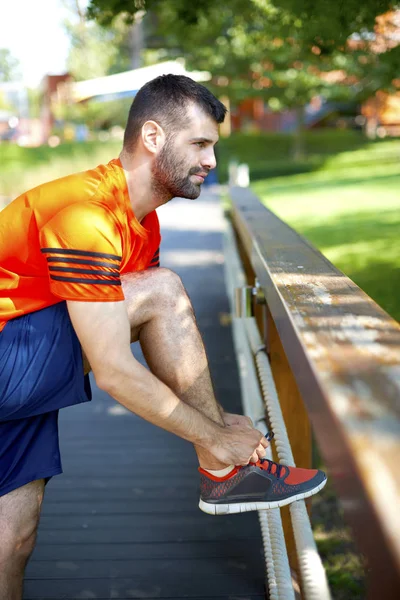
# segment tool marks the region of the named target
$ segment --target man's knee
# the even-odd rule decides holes
[[[157,288],[158,293],[164,297],[168,300],[173,300],[180,297],[187,297],[185,289],[181,279],[179,275],[173,271],[165,268],[160,268],[159,271],[160,272],[158,277],[159,281]]]
[[[2,531],[2,539],[0,551],[0,571],[1,565],[14,564],[14,563],[23,564],[27,562],[33,551],[35,546],[37,534],[38,521],[35,523],[26,523],[21,526],[6,526],[0,519],[0,528]]]
[[[152,306],[158,308],[164,308],[184,302],[190,304],[184,287],[180,277],[174,272],[166,268],[154,268],[143,272],[135,273],[129,273],[121,277],[124,294],[128,305],[133,304],[137,310],[139,303],[147,307]]]
[[[193,319],[194,315],[192,307],[181,280],[177,274],[167,268],[155,268],[144,271],[125,274],[121,278],[129,322],[131,327],[131,342],[138,341],[142,327],[156,318],[169,318],[174,315],[180,318],[187,317]]]
[[[36,538],[40,515],[40,511],[43,494],[43,480],[40,480],[9,493],[4,496],[0,497],[0,530],[1,534],[0,553],[0,572],[1,570],[1,565],[5,565],[15,563],[23,564],[27,562],[35,546]]]

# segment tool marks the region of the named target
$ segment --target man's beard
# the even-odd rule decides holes
[[[159,154],[155,160],[152,167],[153,185],[153,189],[156,194],[170,199],[174,197],[179,197],[191,199],[195,199],[200,195],[201,189],[200,184],[195,184],[190,180],[190,176],[208,170],[195,167],[187,170],[187,164],[184,157],[179,158],[176,148],[169,138],[165,143]]]

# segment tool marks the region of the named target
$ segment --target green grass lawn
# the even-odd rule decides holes
[[[63,143],[53,149],[45,145],[37,148],[25,148],[9,143],[0,145],[1,164],[0,169],[0,197],[12,199],[29,189],[48,181],[74,173],[92,168],[100,164],[105,163],[118,156],[122,145],[121,141],[112,141],[104,142],[94,141],[83,143]]]
[[[323,167],[313,172],[257,181],[252,184],[252,189],[270,209],[315,245],[336,266],[345,273],[393,317],[400,321],[400,141],[389,141],[379,145],[337,154],[326,161]],[[363,600],[366,596],[366,563],[355,547],[350,529],[345,525],[343,514],[330,479],[323,493],[313,498],[313,530],[335,600]]]
[[[390,141],[391,149],[398,154],[397,162],[381,161],[376,146],[369,150],[361,150],[340,154],[330,160],[323,170],[286,177],[272,178],[252,183],[252,187],[255,192],[270,209],[315,245],[332,263],[346,274],[381,306],[396,319],[400,319],[400,142]],[[376,160],[369,160],[375,156]]]

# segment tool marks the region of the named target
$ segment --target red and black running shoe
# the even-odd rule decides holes
[[[261,459],[256,463],[251,463],[245,466],[237,466],[227,476],[219,478],[213,476],[203,469],[199,468],[201,475],[199,508],[205,512],[213,515],[238,513],[263,509],[277,508],[314,495],[325,486],[327,479],[326,474],[319,470],[290,467],[276,463],[267,459]]]

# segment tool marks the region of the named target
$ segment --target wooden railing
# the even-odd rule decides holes
[[[303,238],[264,206],[248,188],[231,188],[232,219],[242,261],[249,285],[254,286],[257,279],[267,304],[255,304],[255,314],[260,331],[265,342],[296,464],[310,468],[312,459],[312,432],[358,546],[368,562],[367,575],[368,600],[398,600],[400,596],[400,326],[368,296]],[[288,510],[282,509],[285,537],[291,567],[296,570],[297,564]]]

